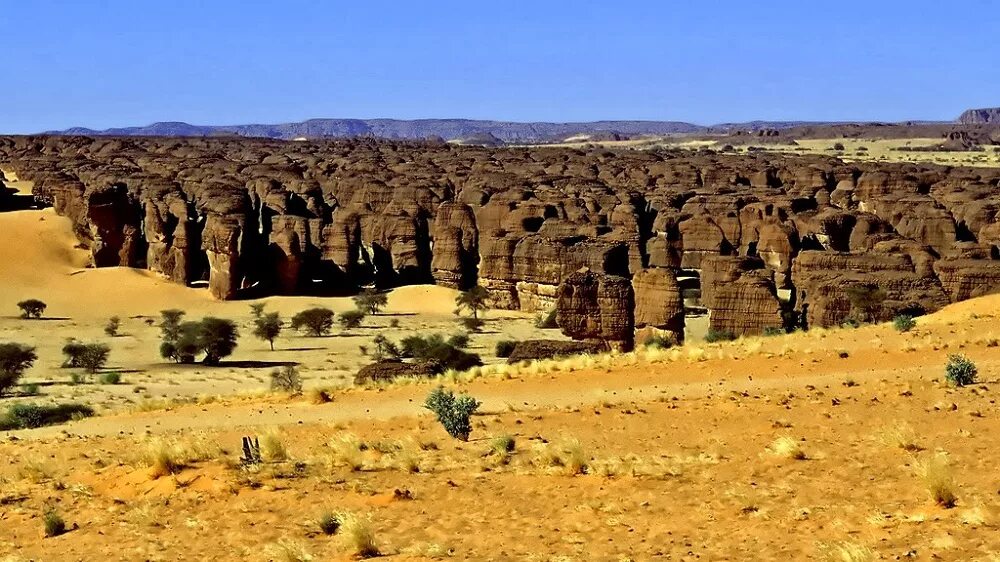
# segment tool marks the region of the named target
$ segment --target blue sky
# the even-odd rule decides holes
[[[140,0],[0,0],[0,131],[24,133],[79,125],[100,128],[176,120],[200,124],[275,123],[316,117],[403,118],[453,117],[556,121],[614,119],[684,120],[704,124],[755,119],[858,120],[953,119],[964,108],[1000,105],[1000,12],[988,1],[722,1],[559,1],[453,2],[190,0],[159,2]]]

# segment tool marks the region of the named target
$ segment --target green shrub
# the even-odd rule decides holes
[[[471,415],[475,413],[481,403],[467,395],[455,396],[453,392],[439,387],[430,393],[426,399],[424,406],[436,414],[438,420],[451,436],[464,441],[468,441],[472,429],[471,424]]]
[[[763,331],[762,335],[766,337],[773,337],[783,335],[787,332],[781,328],[772,327],[768,327]]]
[[[203,362],[210,365],[216,365],[223,358],[232,354],[236,347],[239,334],[235,323],[229,320],[212,317],[207,317],[199,321],[190,321],[171,326],[169,330],[164,330],[164,339],[160,347],[160,353],[163,358],[173,360],[179,363],[193,363],[198,354],[204,354]]]
[[[360,327],[366,316],[366,311],[360,310],[354,310],[346,311],[340,314],[338,321],[343,329],[354,329]]]
[[[16,343],[0,343],[0,397],[16,386],[25,371],[31,367],[37,359],[35,348]]]
[[[27,299],[16,304],[21,309],[21,318],[26,319],[37,319],[41,317],[47,307],[45,303],[37,299]]]
[[[27,384],[22,384],[20,388],[20,393],[24,396],[38,396],[40,393],[40,385],[36,383],[29,383]]]
[[[353,299],[355,304],[359,310],[366,311],[373,315],[377,315],[379,311],[387,305],[387,295],[370,288],[364,290]]]
[[[448,338],[446,343],[454,347],[462,349],[467,348],[470,342],[470,338],[468,334],[454,334]]]
[[[916,326],[916,322],[912,316],[904,314],[896,316],[893,321],[893,325],[896,330],[900,332],[908,332]]]
[[[53,405],[42,405],[26,403],[12,404],[0,417],[0,431],[36,428],[65,422],[86,417],[93,415],[93,409],[87,405],[72,403]]]
[[[946,379],[952,384],[959,387],[974,384],[977,379],[978,370],[975,364],[969,359],[963,355],[957,354],[948,355],[948,361],[945,368],[946,374]]]
[[[48,538],[59,536],[63,534],[67,531],[67,526],[61,515],[54,510],[49,510],[43,515],[44,536]]]
[[[705,336],[705,342],[712,343],[726,341],[732,341],[737,339],[737,335],[730,331],[710,329]]]
[[[483,364],[479,355],[467,352],[457,347],[450,341],[446,341],[441,334],[432,334],[427,336],[414,335],[403,338],[398,349],[398,357],[405,357],[438,363],[443,369],[466,370]]]
[[[296,367],[292,365],[288,365],[270,372],[270,389],[273,391],[281,391],[293,394],[301,394],[303,389],[303,383],[300,375]]]
[[[328,309],[319,307],[315,307],[298,313],[292,317],[291,326],[293,330],[305,330],[310,335],[314,337],[321,337],[329,334],[332,328],[334,319],[334,312]]]
[[[121,383],[122,377],[121,373],[117,372],[108,372],[100,375],[99,379],[99,383],[105,385],[116,385]]]
[[[665,336],[658,334],[651,336],[646,340],[644,345],[648,348],[669,349],[675,344],[674,340]]]
[[[496,357],[503,358],[508,358],[513,352],[516,346],[516,342],[509,340],[503,340],[496,343],[495,351]]]
[[[537,329],[558,329],[559,327],[557,321],[557,311],[553,309],[544,314],[537,317],[535,325]]]

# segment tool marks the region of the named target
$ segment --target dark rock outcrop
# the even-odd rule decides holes
[[[516,342],[508,360],[511,364],[525,361],[549,359],[589,353],[599,353],[606,350],[605,346],[598,342],[551,340],[526,340]]]

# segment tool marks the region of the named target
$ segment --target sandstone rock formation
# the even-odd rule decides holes
[[[677,302],[668,275],[698,280],[714,326],[752,334],[802,315],[811,325],[835,325],[846,316],[844,286],[873,282],[890,293],[885,310],[933,310],[947,303],[996,290],[1000,247],[1000,170],[907,164],[845,163],[835,158],[658,150],[643,151],[600,148],[493,148],[364,140],[287,143],[261,139],[65,137],[0,137],[0,164],[34,185],[34,196],[70,219],[80,240],[90,248],[96,266],[145,267],[177,282],[208,287],[219,299],[280,293],[350,294],[363,285],[390,286],[432,282],[461,289],[479,284],[488,290],[494,307],[528,310],[548,310],[557,302],[559,285],[580,268],[635,280],[637,323],[677,331]]]
[[[612,350],[631,351],[634,343],[634,312],[635,302],[633,289],[629,280],[623,277],[608,275],[583,268],[565,278],[557,291],[556,315],[557,322],[564,334],[576,340],[603,342]]]

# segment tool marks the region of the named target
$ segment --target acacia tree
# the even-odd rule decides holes
[[[0,396],[2,396],[17,384],[24,372],[32,366],[37,358],[35,348],[16,343],[0,343]]]
[[[24,319],[39,319],[42,315],[47,307],[47,304],[37,299],[28,299],[18,303],[17,305],[21,310],[21,317]]]
[[[217,365],[221,359],[232,354],[236,347],[239,334],[235,323],[230,320],[212,317],[207,317],[200,321],[197,341],[199,349],[206,354],[202,362],[211,365]]]
[[[387,305],[387,295],[370,288],[366,288],[353,299],[355,304],[359,310],[364,310],[373,315],[377,315],[379,311]]]
[[[262,314],[255,319],[254,324],[253,335],[259,339],[266,341],[270,344],[270,349],[274,351],[274,341],[279,335],[282,330],[283,323],[278,312],[271,312],[273,313]]]
[[[311,336],[316,337],[328,335],[333,325],[334,317],[334,311],[325,308],[317,307],[302,311],[293,316],[291,320],[291,329],[296,330],[305,329]]]
[[[457,313],[459,313],[463,310],[469,310],[474,319],[478,319],[479,312],[487,309],[487,303],[489,296],[488,291],[481,286],[477,285],[463,292],[456,297]]]

